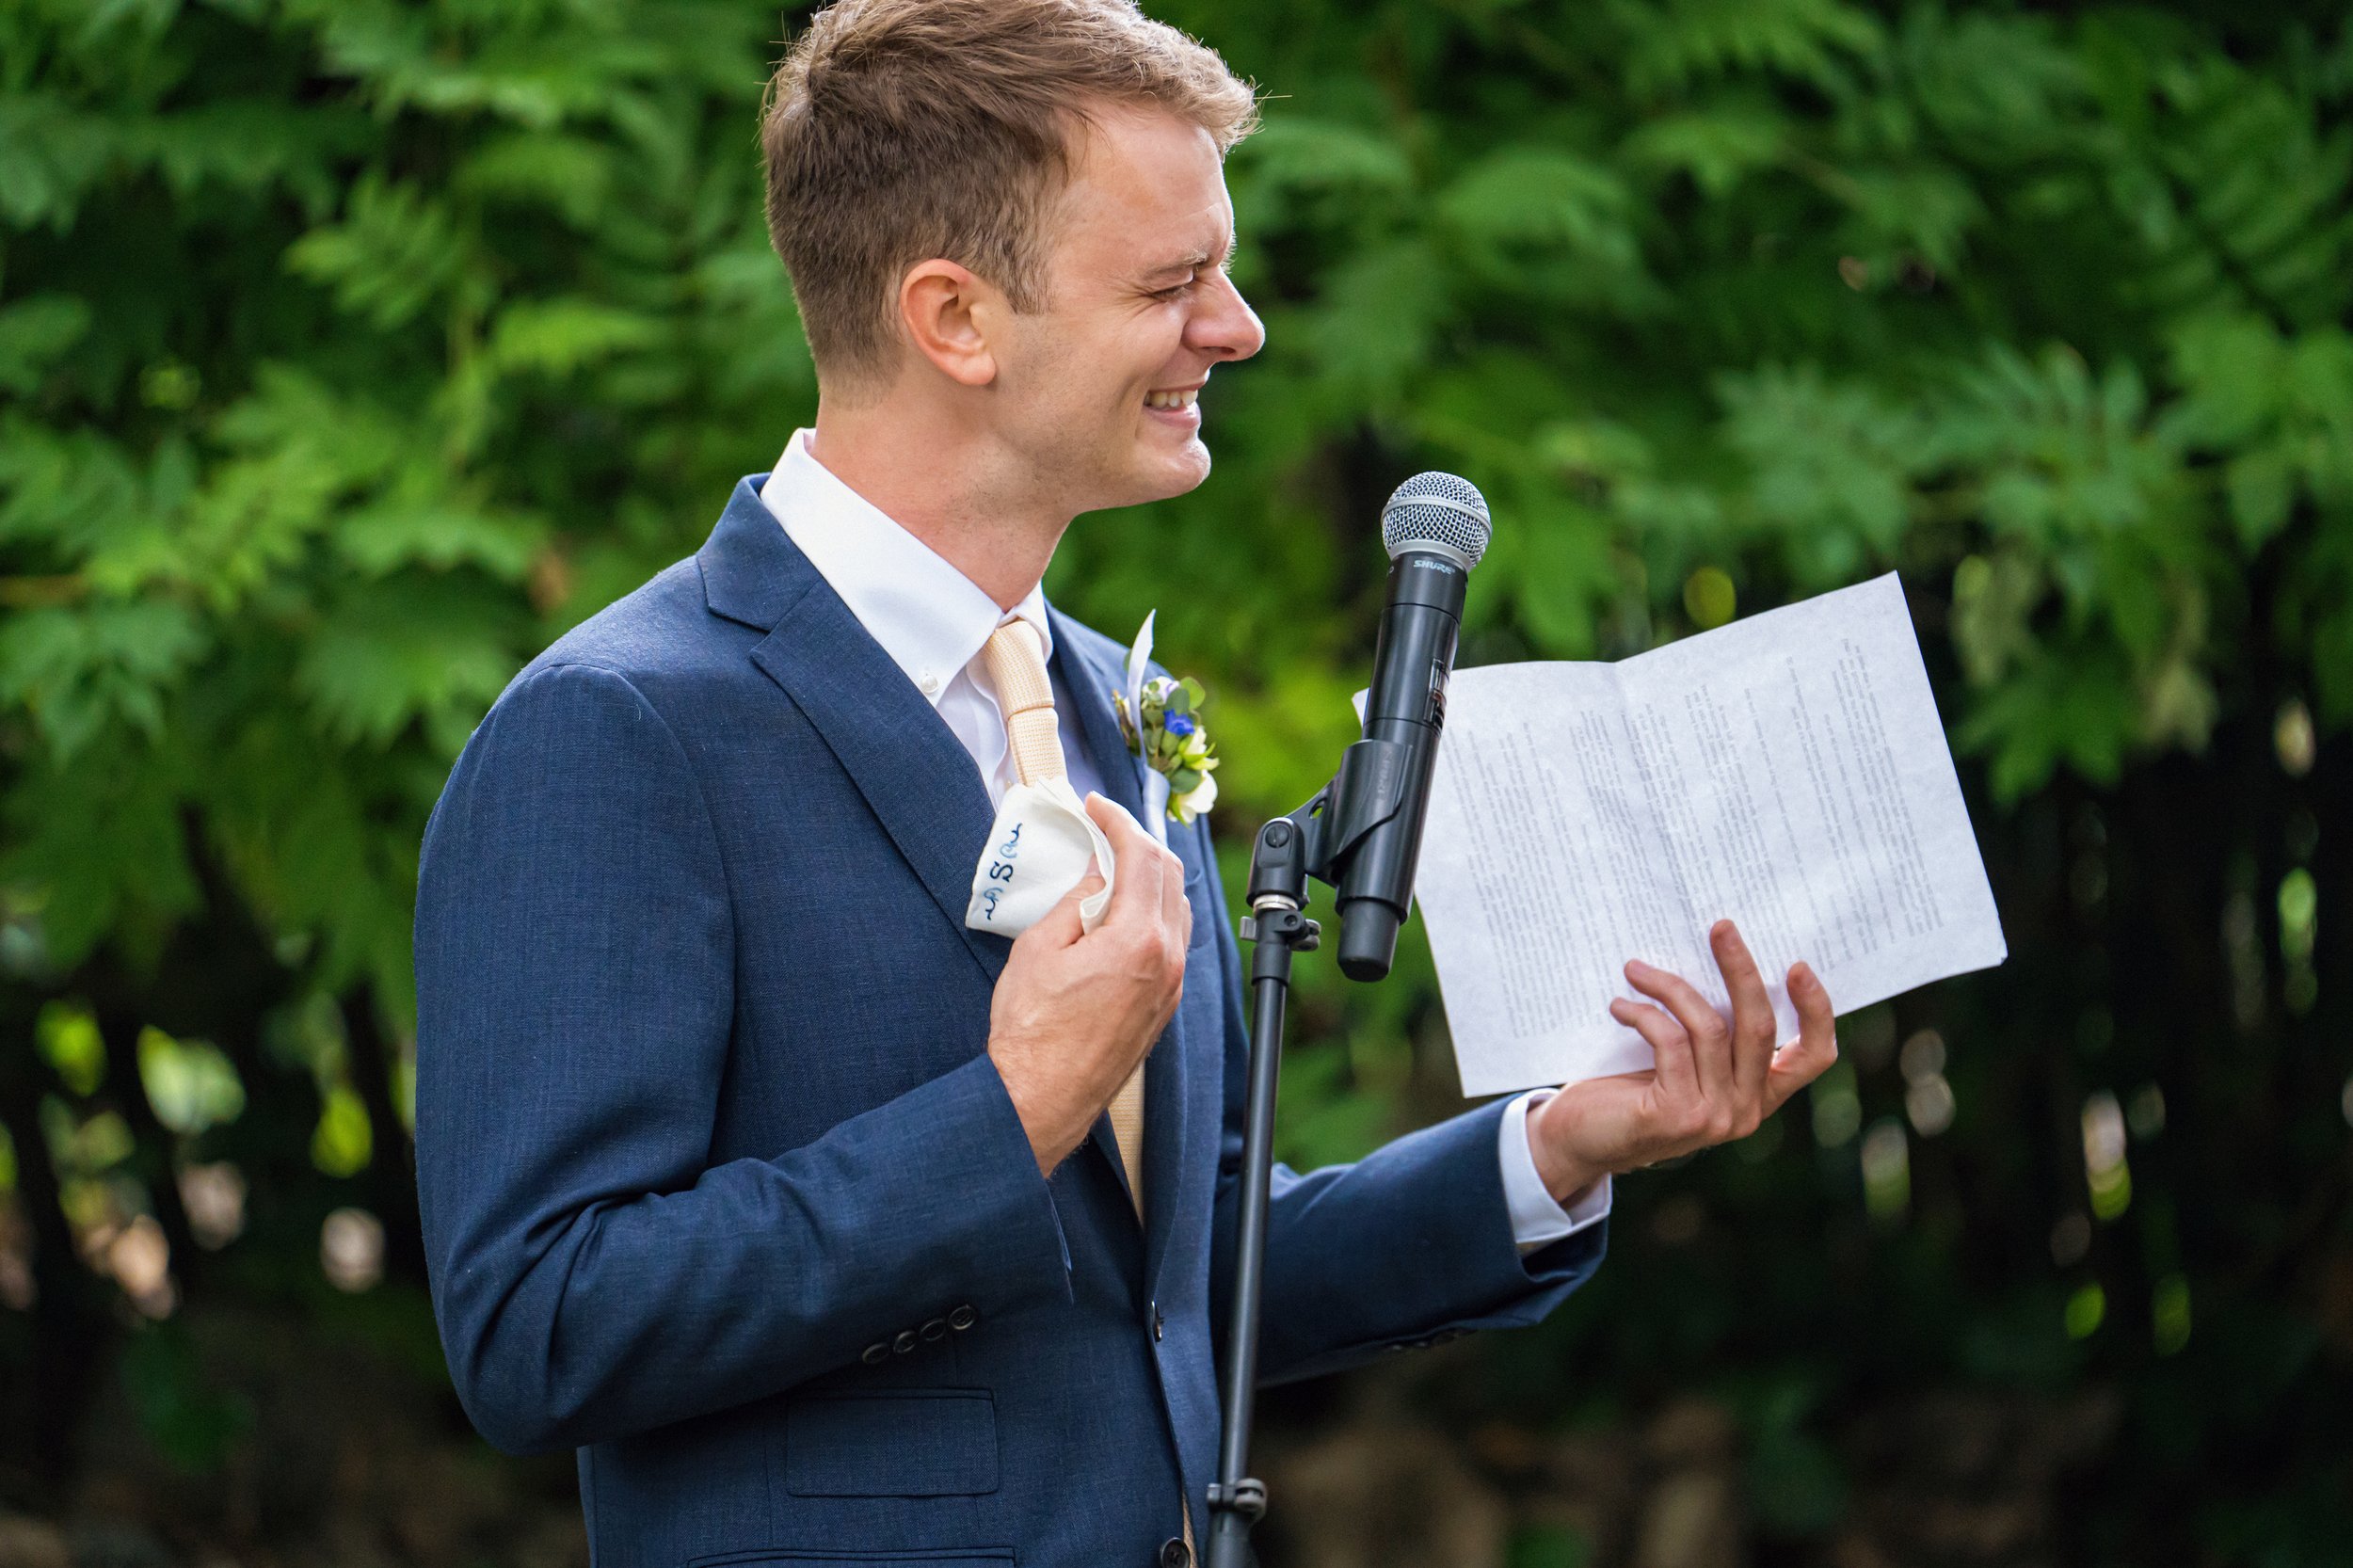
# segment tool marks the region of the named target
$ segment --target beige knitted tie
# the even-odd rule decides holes
[[[1009,617],[995,630],[982,650],[1006,727],[1017,776],[1023,785],[1067,776],[1041,641],[1035,629],[1019,617]],[[1141,1063],[1111,1101],[1109,1112],[1120,1160],[1140,1218],[1144,1208],[1142,1163],[1144,1110],[1144,1068]]]

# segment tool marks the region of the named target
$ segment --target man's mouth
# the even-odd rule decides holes
[[[1199,385],[1190,388],[1147,392],[1144,395],[1145,408],[1167,410],[1176,410],[1194,407],[1200,389]]]

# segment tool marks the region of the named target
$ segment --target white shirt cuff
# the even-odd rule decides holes
[[[1502,1185],[1515,1242],[1523,1254],[1574,1235],[1608,1217],[1612,1206],[1612,1181],[1607,1174],[1569,1208],[1563,1208],[1546,1189],[1535,1166],[1527,1126],[1528,1112],[1557,1092],[1552,1090],[1534,1090],[1521,1096],[1507,1106],[1499,1126],[1498,1147]]]

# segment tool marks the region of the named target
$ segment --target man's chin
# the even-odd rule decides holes
[[[1212,464],[1209,451],[1197,435],[1190,438],[1178,451],[1155,453],[1136,476],[1141,492],[1130,504],[1171,499],[1197,488],[1209,476]]]
[[[1188,440],[1180,449],[1165,445],[1133,454],[1123,469],[1098,472],[1101,482],[1092,487],[1077,510],[1080,513],[1116,509],[1172,499],[1195,489],[1208,478],[1212,463],[1208,450],[1196,436]]]

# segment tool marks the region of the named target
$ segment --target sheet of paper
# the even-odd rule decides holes
[[[1649,1067],[1651,1048],[1607,1015],[1629,957],[1675,970],[1728,1006],[1705,935],[1717,918],[1736,920],[1766,974],[1786,1039],[1797,1032],[1783,979],[1794,960],[1809,961],[1843,1013],[1937,979],[1998,964],[2008,952],[1900,588],[1893,575],[1731,624],[1618,664],[1517,664],[1454,673],[1416,889],[1430,934],[1465,1096],[1480,1096]]]

